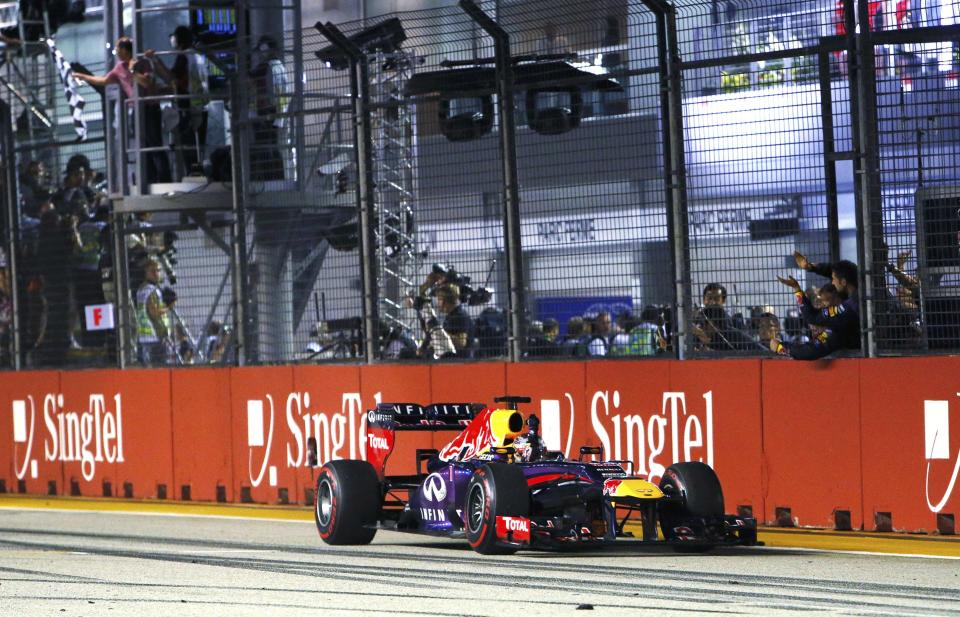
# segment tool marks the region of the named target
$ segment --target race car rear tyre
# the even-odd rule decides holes
[[[374,467],[366,461],[352,460],[339,460],[326,463],[319,471],[316,488],[315,519],[320,536],[329,545],[352,545],[369,544],[374,537],[382,498],[380,482]]]
[[[669,497],[682,497],[682,503],[661,502],[659,510],[660,525],[666,540],[679,539],[676,529],[685,526],[685,521],[692,519],[712,519],[721,518],[724,514],[724,500],[719,480],[711,467],[699,462],[682,462],[670,466],[664,473],[659,484],[660,489]],[[697,546],[699,550],[709,549],[709,546],[691,544],[691,548]]]
[[[501,463],[489,463],[476,470],[468,483],[465,514],[466,520],[466,536],[471,547],[480,554],[512,554],[519,548],[515,546],[505,545],[497,541],[496,522],[498,516],[529,518],[530,498],[525,475],[519,467]]]

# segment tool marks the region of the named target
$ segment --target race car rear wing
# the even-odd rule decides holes
[[[393,430],[459,430],[473,419],[486,406],[481,403],[440,403],[424,406],[414,403],[380,403],[375,410],[368,411],[368,424],[377,423],[385,427],[389,427]]]
[[[367,412],[367,430],[366,457],[383,479],[386,462],[394,447],[396,431],[427,431],[462,430],[479,413],[487,406],[481,403],[440,403],[424,406],[414,403],[382,403]]]

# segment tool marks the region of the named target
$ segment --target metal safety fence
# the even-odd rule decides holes
[[[491,1],[381,16],[354,23],[263,29],[256,8],[235,11],[236,33],[217,50],[199,45],[188,54],[207,57],[217,70],[203,108],[210,125],[192,177],[179,128],[169,129],[159,149],[143,142],[149,95],[124,104],[108,92],[102,129],[115,157],[92,145],[54,145],[58,167],[83,147],[93,172],[111,162],[110,206],[99,265],[100,295],[86,294],[82,274],[31,278],[22,223],[5,236],[17,274],[9,278],[20,304],[8,330],[7,359],[22,355],[21,366],[97,364],[238,364],[510,358],[763,356],[789,348],[869,355],[955,352],[960,346],[960,188],[956,155],[960,117],[957,36],[960,9],[951,2],[832,0],[606,0],[588,5],[574,0]],[[794,283],[814,311],[860,313],[851,335],[838,345],[831,330],[805,320]],[[150,361],[142,351],[157,329],[139,296],[155,287],[166,333],[162,353]],[[91,344],[81,308],[101,303],[116,306],[115,327]],[[40,322],[68,347],[64,356],[24,355]],[[830,286],[830,265],[847,260],[860,268],[840,290]],[[171,177],[159,183],[145,167],[158,152],[169,162]],[[30,175],[25,137],[11,135],[18,166]],[[151,14],[146,11],[134,41],[139,56],[148,44]],[[177,95],[159,94],[160,108],[177,107]],[[26,180],[21,176],[17,200],[23,209]],[[149,267],[162,282],[143,286]],[[43,321],[28,303],[47,305]],[[159,53],[170,65],[180,51]],[[82,251],[70,248],[71,265]]]

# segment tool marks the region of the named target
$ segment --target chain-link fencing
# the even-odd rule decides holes
[[[155,364],[266,363],[306,361],[432,361],[437,359],[756,356],[803,348],[802,354],[842,353],[891,354],[955,351],[960,343],[956,163],[958,49],[951,31],[960,15],[951,2],[692,0],[678,2],[607,0],[599,3],[529,0],[519,3],[492,2],[393,14],[342,25],[267,27],[254,15],[232,14],[233,35],[184,55],[206,57],[211,68],[204,129],[180,110],[177,94],[156,95],[171,123],[158,151],[141,140],[149,95],[124,108],[107,104],[108,121],[92,120],[89,141],[43,149],[27,128],[14,138],[19,167],[29,176],[30,161],[53,157],[46,167],[60,169],[75,154],[86,154],[92,172],[107,166],[95,131],[114,127],[114,210],[100,240],[99,295],[87,294],[95,275],[80,272],[82,248],[69,248],[70,274],[19,253],[20,350],[34,348],[39,330],[68,346],[64,356],[22,353],[25,366],[115,363],[118,338],[124,363],[143,362],[141,347],[162,322],[167,343]],[[90,355],[79,309],[99,302],[116,305],[115,325]],[[145,268],[158,268],[159,323],[145,315]],[[149,182],[143,163],[159,151],[169,162],[172,184]],[[829,273],[846,260],[860,266],[833,290]],[[855,314],[839,344],[830,316]],[[50,96],[60,84],[36,78],[38,96]],[[73,129],[62,101],[55,114],[63,132]],[[28,247],[29,225],[18,225],[17,243]],[[184,51],[157,55],[171,66]],[[13,119],[28,107],[12,98]],[[20,177],[21,204],[31,184]],[[183,15],[195,33],[198,19]]]

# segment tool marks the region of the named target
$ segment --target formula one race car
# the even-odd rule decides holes
[[[494,400],[507,408],[490,408],[474,403],[436,404],[424,407],[416,404],[381,404],[367,414],[367,460],[336,460],[322,466],[317,478],[315,518],[321,538],[330,545],[369,544],[379,529],[463,538],[480,554],[508,554],[526,546],[556,548],[605,544],[627,534],[625,526],[633,514],[639,514],[644,542],[667,542],[682,550],[700,551],[722,544],[757,545],[755,519],[726,515],[720,482],[711,467],[695,461],[673,464],[665,472],[658,486],[626,472],[629,462],[584,460],[604,456],[601,447],[581,447],[578,460],[566,460],[561,453],[547,451],[539,434],[539,418],[530,414],[525,425],[516,405],[531,401],[525,397],[502,397]],[[393,449],[397,431],[462,431],[441,450],[416,450],[417,475],[384,476],[386,462]]]

